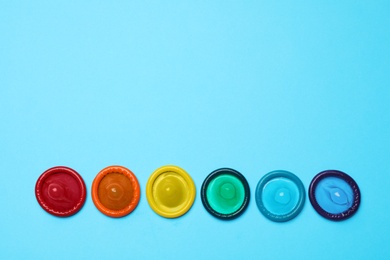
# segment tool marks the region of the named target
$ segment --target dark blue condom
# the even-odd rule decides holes
[[[361,196],[359,188],[355,181],[347,174],[336,170],[328,170],[320,173],[315,176],[312,181],[309,188],[309,198],[312,205],[319,214],[324,217],[331,220],[338,221],[346,219],[354,215],[358,209],[360,204]]]

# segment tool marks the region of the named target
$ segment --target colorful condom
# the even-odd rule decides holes
[[[147,182],[146,191],[147,199],[150,206],[156,213],[163,217],[170,218],[176,218],[185,214],[192,206],[195,199],[196,193],[195,185],[190,175],[186,171],[179,167],[175,166],[164,166],[154,171]]]
[[[248,183],[244,176],[236,170],[228,168],[221,168],[210,173],[204,181],[201,190],[201,196],[202,202],[206,210],[212,215],[220,219],[227,220],[236,218],[242,214],[246,209],[249,203],[250,197],[250,191]]]
[[[269,219],[276,222],[286,222],[296,217],[301,211],[304,205],[305,199],[305,190],[303,184],[299,178],[291,172],[278,170],[271,172],[265,175],[259,182],[256,189],[256,202],[259,209],[262,214]]]
[[[361,196],[359,188],[356,182],[347,174],[336,170],[329,170],[318,173],[313,179],[309,188],[309,198],[311,203],[314,208],[321,216],[334,221],[340,221],[352,217],[357,211],[359,207],[361,199]]]
[[[81,176],[74,170],[68,167],[58,166],[59,167],[54,167],[47,170],[39,177],[36,183],[35,190],[37,201],[44,210],[53,215],[61,217],[67,217],[76,214],[84,205],[86,197],[86,186]]]
[[[132,212],[137,206],[140,199],[140,186],[136,177],[129,169],[121,166],[110,166],[100,171],[95,178],[92,185],[92,198],[95,205],[99,211],[108,216],[113,217],[122,217]]]

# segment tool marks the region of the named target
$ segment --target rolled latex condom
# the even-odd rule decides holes
[[[140,199],[140,185],[134,173],[128,169],[122,166],[110,166],[101,170],[96,176],[92,185],[92,198],[95,205],[98,210],[107,216],[116,218],[125,216],[131,213],[137,206]]]
[[[203,182],[201,190],[201,196],[202,202],[206,210],[214,217],[224,220],[230,220],[239,217],[246,209],[250,200],[250,189],[247,181],[241,173],[231,168],[221,168],[210,173]]]
[[[353,216],[357,211],[360,205],[361,197],[360,189],[354,179],[344,172],[336,170],[327,170],[322,172],[321,172],[314,177],[309,188],[309,199],[314,209],[322,216],[327,219],[334,221],[339,221],[347,219]]]
[[[196,194],[196,188],[194,182],[189,174],[183,169],[177,166],[172,165],[168,165],[159,168],[154,171],[149,178],[146,187],[146,194],[148,202],[152,210],[156,212],[159,215],[166,218],[176,218],[181,216],[188,212],[192,206],[194,202]]]
[[[83,179],[76,171],[68,167],[62,166],[58,166],[46,170],[38,179],[36,183],[35,190],[36,198],[41,207],[47,212],[55,216],[62,217],[68,217],[73,215],[80,211],[84,204],[86,199],[86,187]]]
[[[296,217],[301,211],[304,205],[305,199],[305,190],[302,182],[297,176],[290,172],[281,170],[277,170],[269,173],[262,177],[259,182],[256,189],[256,202],[260,212],[268,219],[277,222],[286,222]]]

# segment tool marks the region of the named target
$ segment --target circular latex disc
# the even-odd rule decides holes
[[[179,217],[186,213],[191,207],[195,199],[196,191],[195,185],[192,179],[188,173],[179,167],[175,166],[164,166],[154,171],[148,180],[146,188],[147,199],[150,206],[155,212],[161,216],[168,218],[174,218]]]
[[[86,197],[86,186],[81,176],[74,170],[68,167],[58,166],[59,167],[54,167],[47,170],[39,177],[36,183],[35,190],[37,201],[44,210],[53,215],[61,217],[67,217],[75,214],[83,207]]]
[[[109,166],[100,171],[95,178],[92,185],[92,198],[95,205],[99,211],[108,216],[113,217],[122,217],[132,212],[138,205],[140,198],[140,186],[136,177],[129,169],[121,166]]]
[[[261,213],[267,218],[276,222],[286,222],[296,217],[300,213],[303,208],[305,200],[305,190],[303,184],[299,178],[291,172],[279,170],[277,171],[273,171],[262,177],[257,186],[255,195],[256,199],[256,203]]]
[[[201,196],[202,202],[206,210],[212,215],[220,219],[227,220],[236,218],[242,214],[248,206],[250,198],[250,191],[248,183],[244,176],[236,170],[228,168],[222,168],[214,171],[207,176],[202,185],[201,192]]]
[[[350,176],[343,172],[335,170],[327,170],[322,172],[321,172],[314,177],[309,188],[309,198],[312,205],[317,212],[322,216],[330,220],[339,221],[346,219],[354,215],[357,211],[359,207],[361,199],[361,196],[359,188],[357,184]]]

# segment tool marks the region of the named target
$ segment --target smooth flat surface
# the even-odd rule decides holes
[[[150,259],[154,258],[167,259],[299,259],[388,259],[390,255],[389,195],[390,179],[390,31],[390,1],[210,1],[157,3],[146,1],[133,2],[69,1],[58,3],[51,1],[1,1],[0,6],[0,165],[1,172],[0,259]],[[328,169],[339,169],[355,179],[361,189],[362,203],[358,213],[350,219],[339,223],[328,221],[317,214],[308,201],[298,218],[286,223],[272,223],[258,211],[254,198],[255,185],[265,173],[280,169],[291,171],[301,179],[307,189],[311,180],[318,172]],[[150,209],[145,196],[147,178],[156,168],[167,164],[179,165],[192,176],[197,187],[197,197],[191,210],[183,217],[171,220],[160,217]],[[38,205],[34,193],[35,182],[46,169],[59,165],[69,166],[79,172],[87,184],[88,194],[84,208],[73,217],[64,219],[49,215]],[[214,218],[204,209],[199,196],[201,184],[209,173],[220,167],[231,167],[241,172],[250,184],[252,198],[247,211],[234,221],[225,222]],[[133,171],[141,184],[141,200],[134,212],[121,219],[109,218],[98,211],[91,202],[90,189],[93,179],[100,170],[109,165],[122,165]]]

